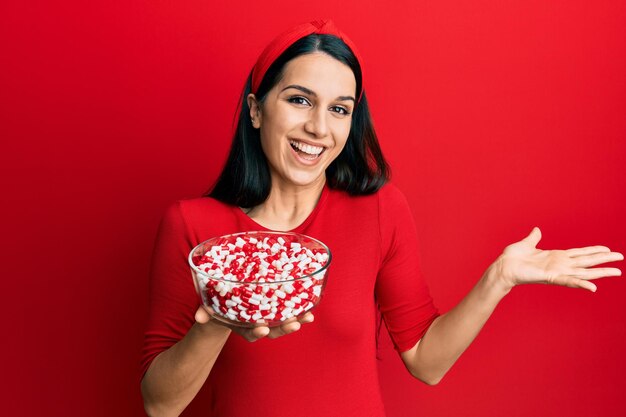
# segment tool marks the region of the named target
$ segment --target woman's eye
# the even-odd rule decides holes
[[[342,107],[338,106],[333,106],[332,109],[338,113],[342,115],[349,115],[350,113],[348,110]]]
[[[299,104],[308,104],[308,100],[305,98],[301,96],[295,96],[293,97],[288,98],[288,99],[289,102]]]
[[[302,96],[294,96],[292,97],[286,98],[288,102],[301,105],[309,105],[311,104],[308,99]],[[335,112],[341,115],[348,115],[351,113],[346,108],[339,106],[331,106],[331,111]]]

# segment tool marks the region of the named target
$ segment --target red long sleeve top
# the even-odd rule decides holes
[[[319,305],[313,310],[315,321],[302,327],[301,331],[273,340],[263,338],[252,344],[235,333],[231,333],[207,379],[211,394],[211,410],[207,410],[207,416],[249,417],[336,416],[382,417],[384,410],[378,381],[376,360],[377,325],[382,316],[397,352],[404,352],[415,345],[438,315],[420,271],[416,228],[407,200],[395,185],[388,183],[373,195],[355,196],[325,186],[314,210],[304,222],[293,230],[319,239],[330,248],[333,258],[328,271],[327,283]],[[194,323],[194,314],[201,302],[193,283],[187,257],[192,248],[201,242],[215,236],[251,230],[269,230],[253,220],[238,208],[207,197],[178,201],[168,208],[160,225],[153,254],[150,278],[150,309],[140,368],[142,377],[156,356],[182,339]]]

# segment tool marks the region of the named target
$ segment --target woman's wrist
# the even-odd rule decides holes
[[[482,280],[491,293],[500,298],[506,296],[512,289],[514,285],[506,279],[502,266],[502,257],[498,257],[494,263],[490,265],[483,275]]]
[[[215,319],[211,319],[206,323],[201,323],[195,322],[192,328],[195,328],[197,333],[202,337],[218,337],[220,336],[227,337],[231,334],[231,329],[218,323],[217,323]]]

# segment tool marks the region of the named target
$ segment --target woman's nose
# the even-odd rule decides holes
[[[329,131],[326,112],[321,108],[315,108],[309,113],[310,117],[305,124],[305,130],[309,133],[313,134],[317,137],[324,137],[328,135]]]

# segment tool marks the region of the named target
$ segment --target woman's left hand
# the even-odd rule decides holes
[[[611,252],[609,248],[604,246],[592,246],[562,250],[543,250],[535,248],[541,238],[541,231],[536,226],[527,237],[506,247],[504,251],[492,266],[496,275],[507,291],[520,284],[539,283],[558,285],[576,288],[583,288],[595,292],[597,288],[590,280],[604,277],[621,276],[621,271],[617,268],[589,268],[593,266],[625,259],[620,252]]]

